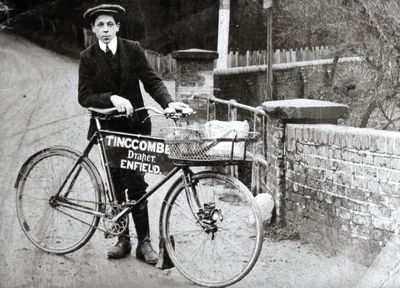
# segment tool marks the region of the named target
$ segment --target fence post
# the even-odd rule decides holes
[[[229,100],[230,104],[228,104],[228,121],[237,121],[237,107],[233,105],[238,103],[237,102],[236,100]]]
[[[230,100],[228,106],[228,121],[237,121],[237,107],[233,105],[237,104],[237,101],[235,100]],[[236,178],[238,178],[238,166],[234,165],[236,166],[231,166],[227,167],[228,170],[230,175]]]
[[[250,66],[250,52],[248,49],[246,52],[246,63],[245,61],[246,65],[244,66]]]
[[[251,186],[250,191],[251,191],[253,195],[258,195],[260,192],[260,166],[256,161],[252,161],[252,167],[251,171],[252,175],[251,180]]]
[[[282,63],[281,60],[281,50],[279,49],[277,49],[274,54],[274,63],[278,64],[281,63]]]
[[[216,104],[218,104],[209,97],[207,99],[207,121],[213,120],[217,120],[216,111],[217,113]]]
[[[235,67],[233,52],[234,51],[230,51],[228,55],[228,68]]]
[[[235,53],[235,66],[233,67],[238,67],[239,65],[239,53],[237,50]]]
[[[259,194],[260,192],[260,166],[256,161],[252,161],[252,171],[251,188],[251,192],[254,194]],[[256,134],[257,130],[257,124],[259,117],[257,112],[254,112],[253,119],[253,130]],[[254,150],[250,152],[254,154],[252,155],[257,155],[258,153],[259,152]]]
[[[266,65],[267,63],[266,64],[267,60],[267,51],[265,50],[261,50],[262,57],[262,61],[261,59],[263,65]]]
[[[291,53],[291,56],[292,62],[296,62],[297,61],[296,54],[296,50],[290,49]]]

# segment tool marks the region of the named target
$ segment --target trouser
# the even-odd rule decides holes
[[[120,203],[127,200],[125,197],[125,192],[127,188],[127,192],[128,200],[138,200],[147,192],[145,191],[148,186],[144,179],[144,173],[136,171],[120,169],[118,168],[111,168],[111,175],[114,185],[117,201]],[[149,231],[149,219],[148,215],[147,200],[140,205],[134,208],[131,214],[134,222],[138,240],[138,245],[146,241],[150,240]],[[124,234],[119,237],[119,239],[129,239],[129,229],[127,229]]]
[[[148,185],[145,181],[143,172],[136,171],[110,167],[111,177],[113,182],[117,200],[120,203],[126,201],[125,196],[125,191],[127,190],[129,200],[137,200],[146,193],[145,191]]]

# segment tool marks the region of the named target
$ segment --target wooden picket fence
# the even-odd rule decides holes
[[[307,61],[333,58],[332,49],[327,46],[317,46],[312,48],[284,49],[278,49],[273,52],[273,64],[283,63],[303,61]],[[230,51],[228,55],[228,67],[238,67],[258,65],[266,65],[267,54],[267,50],[260,50],[258,51],[248,51],[244,54],[240,54],[236,51]],[[164,55],[151,50],[145,50],[146,56],[148,60],[156,72],[162,75],[172,74],[176,73],[176,61],[171,54]],[[88,29],[84,29],[84,47],[88,46],[95,41],[95,35]]]
[[[176,64],[176,59],[173,58],[171,53],[164,55],[154,51],[150,50],[145,50],[145,54],[148,61],[156,72],[161,75],[173,74],[177,71]]]
[[[293,49],[278,49],[274,51],[273,56],[273,64],[283,63],[315,60],[332,58],[332,49],[326,46],[322,46],[320,47],[305,48]],[[238,67],[258,65],[266,65],[267,54],[267,50],[261,50],[259,51],[248,51],[244,54],[239,54],[239,52],[230,51],[228,55],[228,67]]]

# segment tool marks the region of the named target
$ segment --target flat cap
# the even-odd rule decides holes
[[[89,21],[93,21],[95,17],[102,13],[109,14],[115,14],[115,16],[119,16],[120,17],[124,15],[125,13],[125,8],[119,5],[115,4],[103,4],[90,8],[83,14],[83,18]]]

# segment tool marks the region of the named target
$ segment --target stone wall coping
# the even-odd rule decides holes
[[[285,100],[270,101],[264,102],[262,106],[265,111],[270,117],[282,119],[310,119],[317,120],[338,119],[347,115],[348,109],[347,105],[324,101],[308,99],[289,99]]]
[[[172,57],[176,59],[189,59],[208,60],[213,60],[218,58],[218,52],[211,50],[206,50],[200,49],[193,48],[189,49],[173,51],[172,53]]]
[[[268,71],[268,66],[266,65],[258,65],[254,66],[238,67],[230,68],[218,69],[214,69],[214,74],[217,75],[229,75],[240,74],[249,73],[264,72]]]
[[[348,135],[349,134],[353,134],[359,136],[371,136],[385,138],[395,138],[400,139],[400,132],[396,131],[391,131],[381,130],[369,128],[363,128],[347,126],[343,126],[330,124],[288,124],[288,128],[296,128],[311,129],[320,130],[326,132],[334,132],[340,134]]]
[[[289,63],[273,64],[272,70],[276,71],[281,70],[286,70],[310,66],[328,65],[333,63],[333,58],[331,59],[324,59],[308,61],[290,62]],[[264,72],[268,71],[268,65],[254,65],[252,66],[238,67],[219,69],[214,69],[214,74],[219,75],[231,75],[249,73]],[[345,63],[358,62],[362,61],[362,57],[345,57],[339,59],[338,63]]]
[[[324,59],[308,61],[291,62],[287,63],[273,64],[272,69],[275,70],[286,70],[310,66],[327,65],[332,64],[334,59],[332,58],[330,59]],[[363,61],[361,57],[345,57],[343,58],[339,58],[338,63],[346,63],[359,62]]]

